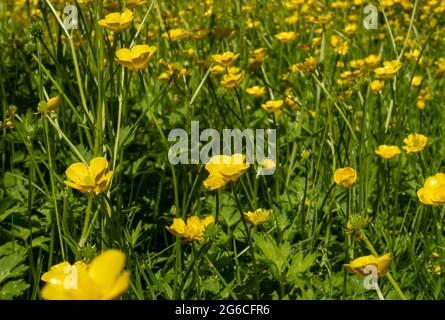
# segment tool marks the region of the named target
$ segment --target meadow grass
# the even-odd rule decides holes
[[[417,194],[429,177],[443,171],[444,114],[443,109],[445,61],[443,56],[445,1],[426,0],[346,1],[238,1],[218,0],[197,1],[9,0],[0,2],[0,102],[2,111],[0,141],[0,299],[41,299],[42,275],[59,262],[89,261],[106,249],[117,248],[126,254],[125,269],[131,273],[124,299],[380,299],[444,299],[442,269],[443,265],[445,182],[435,177],[440,187],[425,190],[423,202]],[[255,163],[215,191],[204,186],[208,173],[204,164],[172,164],[167,155],[172,144],[167,137],[172,129],[181,128],[190,133],[190,122],[199,120],[201,129],[276,129],[276,171],[271,175],[257,175],[261,164]],[[95,157],[106,157],[113,179],[97,192],[80,191],[66,186],[66,169],[75,163],[87,164]],[[344,266],[360,256],[381,256],[391,252],[390,270],[380,273],[378,292],[364,288],[364,277],[350,273]],[[215,216],[201,237],[187,240],[166,229],[178,218]],[[136,61],[121,63],[116,51],[146,44],[157,50],[138,67]],[[122,12],[126,5],[135,13],[128,25],[115,32],[98,22],[111,12]],[[337,168],[353,167],[357,176],[344,188],[333,178]],[[378,29],[366,29],[364,7],[370,3],[378,9]],[[249,223],[244,213],[261,209],[272,209],[270,217],[258,225]],[[78,12],[78,29],[66,28],[64,7],[73,4]],[[415,132],[428,137],[427,145],[414,152],[404,139]],[[402,152],[388,160],[378,156],[375,152],[380,145],[398,146]],[[218,72],[216,55],[229,51],[240,55]],[[264,87],[258,97],[246,93],[246,89],[256,85]],[[271,112],[261,106],[270,100],[283,102]],[[297,37],[286,42],[276,34],[293,31]],[[236,83],[232,89],[223,84],[224,75]],[[255,57],[253,49],[265,48],[265,57]],[[385,61],[391,64],[378,74]],[[165,33],[179,27],[179,34]]]

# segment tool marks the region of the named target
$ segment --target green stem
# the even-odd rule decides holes
[[[204,254],[204,257],[209,265],[212,269],[213,271],[222,283],[229,293],[232,299],[237,300],[238,300],[238,298],[224,278],[218,271],[212,262],[209,258],[207,254]]]
[[[400,288],[400,287],[397,282],[393,277],[390,272],[389,270],[386,274],[386,276],[391,283],[393,287],[398,294],[401,299],[403,300],[407,300],[407,298]],[[367,237],[364,231],[362,229],[362,237],[364,241],[368,248],[374,256],[378,257],[379,256],[377,252],[374,248],[372,244]]]
[[[91,213],[92,202],[92,198],[89,198],[88,200],[85,218],[83,227],[80,241],[79,242],[79,247],[83,247],[83,246],[87,240],[87,234],[89,234],[88,229],[89,231],[89,224]]]
[[[219,190],[216,190],[216,210],[215,219],[215,223],[218,223],[218,221],[220,210],[220,195]]]
[[[236,189],[234,185],[232,185],[232,192],[234,195],[236,201],[237,207],[239,211],[241,216],[241,220],[245,229],[248,242],[251,255],[254,273],[255,285],[255,291],[256,299],[258,300],[260,295],[259,294],[259,286],[258,273],[255,271],[257,270],[255,256],[253,245],[251,237],[250,231],[244,217],[243,213],[237,193]]]
[[[57,202],[57,191],[55,187],[54,176],[53,163],[52,161],[51,150],[48,131],[49,131],[47,122],[45,120],[44,123],[44,128],[47,147],[48,161],[49,171],[50,175],[51,191],[53,200],[54,210],[55,208],[56,221],[59,239],[60,247],[61,247],[62,259],[65,260],[65,255],[63,242],[62,237],[62,233],[60,225],[60,220]]]

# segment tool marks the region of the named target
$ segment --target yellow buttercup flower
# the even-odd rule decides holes
[[[390,159],[400,154],[401,152],[398,146],[379,145],[377,150],[375,150],[375,153],[380,157],[384,159]]]
[[[245,156],[241,154],[234,154],[230,156],[226,155],[219,155],[213,156],[205,166],[205,169],[209,172],[210,176],[219,177],[227,181],[237,181],[241,175],[247,171],[250,166],[250,164],[246,162]]]
[[[308,21],[311,22],[318,24],[326,24],[332,20],[333,16],[333,12],[329,12],[323,15],[309,15],[307,18]]]
[[[146,67],[148,63],[152,58],[157,50],[157,46],[140,45],[136,45],[130,49],[125,48],[119,49],[115,52],[115,58],[116,62],[131,70],[136,72]]]
[[[140,5],[144,4],[148,1],[144,0],[126,0],[125,3],[126,3],[126,7],[129,8],[133,8]]]
[[[186,39],[188,38],[190,34],[186,31],[180,28],[175,28],[177,29],[173,29],[166,31],[168,32],[164,32],[162,36],[166,39],[175,42]]]
[[[346,189],[352,188],[353,187],[355,183],[357,178],[357,174],[356,170],[350,167],[346,167],[344,168],[340,168],[335,171],[334,176],[334,180],[336,184]]]
[[[60,96],[56,96],[49,99],[45,102],[40,102],[38,106],[38,111],[44,115],[45,115],[53,111],[60,105],[61,101],[61,100]]]
[[[289,87],[285,89],[284,94],[285,96],[284,101],[285,105],[289,107],[290,108],[298,107],[299,105],[298,99],[295,96],[291,88]]]
[[[389,79],[394,77],[402,67],[402,63],[398,60],[393,60],[389,62],[387,61],[384,62],[384,66],[379,68],[375,68],[374,72],[377,77],[381,79]]]
[[[377,268],[378,277],[384,276],[388,272],[390,263],[392,259],[392,254],[388,253],[380,257],[376,257],[372,255],[367,256],[363,256],[355,259],[349,264],[342,265],[349,271],[357,275],[365,276],[371,273],[368,271],[366,273],[364,269],[368,266],[373,266]]]
[[[226,68],[219,65],[215,65],[210,68],[210,73],[213,75],[218,75],[222,74],[226,72]]]
[[[48,300],[109,300],[118,298],[128,290],[130,273],[127,270],[122,272],[126,258],[124,253],[115,249],[109,249],[93,259],[88,265],[81,261],[76,262],[72,267],[68,262],[63,262],[54,266],[40,278],[46,283],[41,291],[42,298]]]
[[[236,54],[232,53],[234,52],[228,51],[221,54],[216,54],[212,55],[211,60],[213,62],[219,66],[226,68],[230,66],[237,60],[240,55],[241,54]]]
[[[265,95],[266,93],[266,89],[264,87],[260,86],[254,86],[246,89],[246,92],[250,95],[254,96],[255,97],[260,97]]]
[[[352,71],[348,70],[343,72],[339,74],[340,79],[337,80],[337,83],[341,85],[345,85],[350,84],[356,79],[360,77],[363,73],[363,71],[362,70],[358,70]]]
[[[438,276],[442,275],[441,274],[441,266],[437,264],[437,265],[434,266],[434,273]]]
[[[275,35],[275,38],[279,40],[280,42],[285,43],[289,43],[293,41],[297,38],[297,33],[293,31],[289,31],[291,32],[281,32]]]
[[[226,180],[222,177],[221,176],[209,175],[207,179],[203,182],[205,188],[211,191],[216,190],[222,188],[227,184],[228,180]]]
[[[104,19],[99,20],[98,24],[115,32],[121,31],[131,24],[134,18],[134,14],[131,10],[125,9],[123,13],[117,12],[106,15]]]
[[[345,33],[350,35],[354,33],[357,29],[358,27],[356,23],[352,23],[347,25],[346,25],[344,29]]]
[[[113,172],[108,170],[108,161],[103,157],[96,157],[91,160],[89,166],[88,166],[83,163],[76,163],[67,168],[65,172],[69,180],[63,182],[68,186],[78,190],[83,193],[99,194],[101,192],[107,190],[110,184]]]
[[[224,76],[220,83],[223,87],[230,90],[235,88],[239,86],[242,82],[244,79],[245,74],[244,70],[234,67],[232,67],[228,69],[228,73]]]
[[[188,76],[190,75],[190,71],[186,68],[177,63],[169,63],[163,60],[163,59],[159,59],[159,64],[165,68],[166,68],[166,71],[162,72],[158,77],[158,79],[170,82],[170,81],[174,81],[180,78],[181,77]]]
[[[249,67],[251,70],[256,70],[260,68],[262,63],[266,58],[266,49],[264,48],[258,48],[249,52],[249,57],[248,61]]]
[[[431,98],[431,91],[429,88],[425,88],[420,91],[419,94],[416,99],[416,108],[420,110],[421,110],[425,109],[426,105],[426,101],[430,100]],[[414,79],[413,80],[414,82]]]
[[[47,105],[48,109],[51,111],[55,109],[60,105],[61,101],[61,100],[60,96],[56,96],[49,99],[48,98]]]
[[[377,92],[381,91],[384,87],[385,86],[385,82],[382,80],[373,80],[371,83],[371,89],[373,92]]]
[[[249,211],[243,214],[247,222],[251,224],[256,225],[262,224],[269,220],[271,216],[272,210],[272,209],[267,210],[265,209],[261,209],[261,208],[254,211]]]
[[[411,82],[411,85],[414,87],[419,87],[421,84],[423,79],[422,76],[417,75],[415,76],[414,76]]]
[[[268,112],[274,112],[279,110],[283,107],[284,103],[284,101],[280,99],[281,100],[270,100],[260,106]]]
[[[374,69],[378,67],[380,65],[382,58],[381,56],[373,54],[372,54],[364,58],[366,67],[369,69]]]
[[[445,204],[445,174],[440,172],[433,176],[428,177],[425,182],[423,187],[417,191],[417,195],[419,199],[423,204],[432,205],[441,205]]]
[[[414,133],[415,134],[411,134],[406,138],[402,141],[406,144],[402,148],[408,153],[419,152],[421,151],[427,146],[428,138],[422,134]]]
[[[294,14],[290,16],[285,18],[285,21],[288,25],[292,25],[297,23],[299,18],[297,14]]]
[[[206,227],[210,224],[214,222],[214,217],[210,215],[202,219],[196,216],[192,216],[187,219],[187,222],[180,218],[174,218],[171,226],[166,227],[168,231],[175,235],[180,237],[187,241],[200,240],[204,233]]]
[[[361,70],[365,68],[366,64],[364,59],[356,59],[358,60],[354,60],[350,61],[349,65],[353,68],[355,69],[359,69]]]
[[[349,50],[349,41],[348,39],[344,39],[337,35],[332,35],[330,39],[330,45],[336,52],[338,54],[343,56],[347,54]]]
[[[314,57],[310,56],[311,57],[306,58],[304,62],[302,63],[300,63],[294,64],[289,67],[289,71],[293,72],[293,73],[297,72],[301,72],[306,75],[316,68],[317,62],[317,61]]]
[[[419,58],[420,54],[420,51],[418,49],[414,49],[414,50],[407,52],[404,53],[404,55],[406,59],[411,61],[415,61]]]

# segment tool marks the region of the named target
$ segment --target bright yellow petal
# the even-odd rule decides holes
[[[116,50],[115,55],[115,59],[117,63],[121,64],[125,67],[130,68],[128,69],[133,69],[132,56],[131,52],[130,50],[126,48],[124,48]]]
[[[82,184],[85,177],[89,176],[89,172],[88,168],[85,164],[81,163],[75,163],[66,169],[65,173],[70,180],[76,184]]]
[[[116,280],[114,283],[112,288],[102,293],[101,299],[107,300],[119,298],[123,294],[128,290],[130,279],[130,274],[128,271],[124,271]]]
[[[420,201],[424,204],[429,205],[433,205],[433,203],[431,199],[431,195],[429,191],[429,189],[423,188],[422,188],[417,191],[417,195]]]
[[[66,289],[65,291],[63,285],[56,285],[48,283],[43,286],[43,287],[40,292],[41,298],[47,300],[69,300],[70,298],[66,293]]]
[[[132,62],[135,68],[140,69],[144,68],[153,56],[154,54],[157,50],[156,46],[140,45],[136,45],[131,49],[132,57]]]
[[[82,192],[86,192],[88,191],[86,187],[85,186],[76,184],[69,181],[64,181],[64,184],[74,189],[78,190]]]
[[[206,216],[203,220],[202,218],[202,223],[205,227],[206,226],[214,222],[215,220],[214,216],[210,215],[208,216]]]
[[[186,224],[185,223],[182,219],[178,218],[174,218],[171,226],[167,227],[167,230],[173,234],[179,236],[183,236],[185,229]]]
[[[120,19],[119,21],[120,25],[120,29],[122,29],[130,25],[133,20],[134,16],[133,12],[127,9],[125,9],[125,11],[120,15]]]
[[[100,255],[93,259],[93,261],[89,264],[88,269],[88,274],[89,278],[93,280],[97,285],[103,289],[109,289],[120,275],[125,263],[126,255],[122,252],[118,250],[114,249],[109,249],[104,252]]]
[[[225,186],[227,182],[227,180],[224,180],[220,175],[216,176],[211,174],[203,183],[205,188],[211,191],[219,189]]]
[[[132,58],[132,55],[130,50],[126,48],[124,48],[116,50],[115,55],[117,61],[120,62],[131,62]]]
[[[41,279],[42,281],[54,284],[59,284],[63,283],[63,279],[65,278],[66,274],[65,272],[66,268],[71,266],[70,263],[65,261],[56,265],[52,266],[50,270],[42,275]]]
[[[379,277],[385,275],[389,269],[389,266],[392,259],[392,255],[393,254],[389,253],[382,256],[377,259],[378,261],[377,267],[378,269],[378,275]]]
[[[92,177],[97,183],[97,178],[108,168],[108,164],[107,160],[103,157],[96,157],[96,158],[91,159],[89,169]]]

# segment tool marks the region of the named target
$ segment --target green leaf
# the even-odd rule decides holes
[[[13,299],[13,298],[21,295],[24,291],[30,287],[29,284],[25,283],[24,280],[13,280],[15,281],[10,281],[0,288],[0,300],[9,300]]]
[[[0,283],[9,278],[17,277],[23,274],[28,268],[27,266],[21,264],[26,257],[26,253],[19,251],[20,252],[15,252],[9,255],[7,255],[0,259]]]
[[[287,277],[289,281],[294,282],[298,280],[299,275],[307,271],[314,263],[317,258],[317,253],[311,253],[304,256],[304,253],[300,250],[293,258],[291,263]]]
[[[10,242],[0,247],[0,285],[2,286],[0,290],[0,299],[12,299],[13,297],[21,295],[29,286],[21,279],[17,279],[12,281],[6,282],[7,279],[22,277],[29,267],[23,264],[23,263],[26,258],[26,249],[14,242]]]

